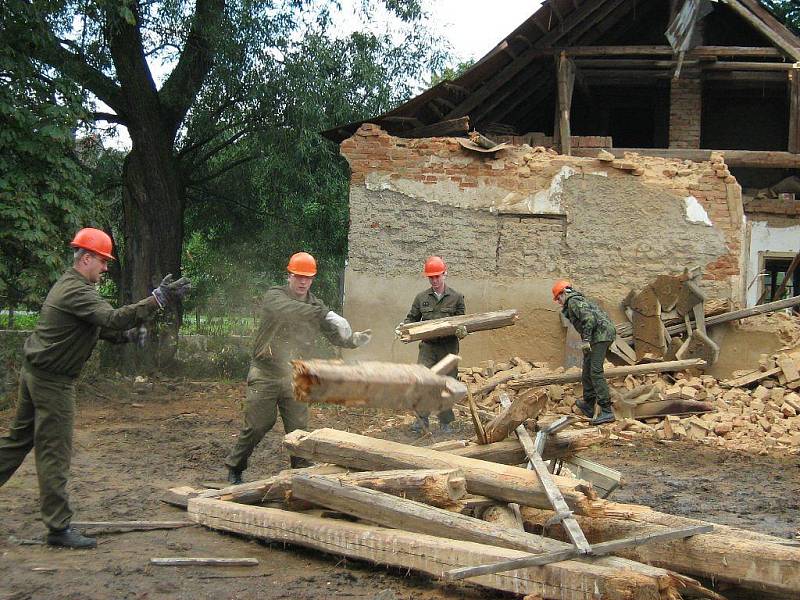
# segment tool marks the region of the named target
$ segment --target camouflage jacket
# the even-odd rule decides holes
[[[592,343],[613,341],[616,337],[616,327],[609,315],[594,302],[585,298],[580,292],[572,291],[566,293],[566,298],[561,312],[570,322],[581,336],[582,340]]]

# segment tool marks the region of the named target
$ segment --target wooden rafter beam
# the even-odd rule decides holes
[[[693,149],[641,148],[605,148],[617,158],[624,158],[625,152],[633,152],[646,156],[691,160],[696,162],[709,161],[712,153],[717,153],[723,156],[728,167],[748,167],[769,168],[800,169],[800,154],[781,151],[731,150]],[[574,152],[575,156],[593,157],[597,156],[598,148],[577,148]]]
[[[774,29],[770,27],[760,18],[749,9],[739,0],[726,0],[726,5],[745,20],[767,39],[773,43],[795,61],[800,61],[800,48],[796,48]]]
[[[608,2],[616,5],[625,0],[590,0],[578,10],[571,13],[566,18],[562,26],[555,30],[550,31],[535,43],[535,47],[527,50],[473,93],[448,114],[444,118],[453,118],[467,114],[480,105],[523,70],[533,60],[539,56],[541,49],[553,45],[563,36],[563,32],[580,23],[594,13],[597,8],[603,6]]]

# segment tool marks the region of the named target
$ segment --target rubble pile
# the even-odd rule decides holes
[[[629,439],[643,436],[663,440],[688,440],[733,450],[765,454],[772,451],[800,455],[800,381],[791,370],[791,364],[800,369],[800,350],[771,356],[763,356],[758,369],[734,373],[737,378],[721,381],[709,375],[687,372],[649,374],[609,380],[617,422],[604,427],[612,439]],[[507,362],[485,361],[475,367],[460,368],[459,378],[470,387],[478,409],[496,412],[501,394],[508,394],[512,399],[524,390],[515,390],[507,385],[517,376],[534,372],[554,374],[578,374],[580,369],[548,369],[545,363],[532,363],[516,357]],[[581,397],[581,385],[572,383],[546,386],[548,402],[541,414],[574,415],[584,418],[574,403]],[[485,395],[480,391],[491,385],[493,381],[501,382]],[[788,376],[778,364],[783,364],[789,372]]]

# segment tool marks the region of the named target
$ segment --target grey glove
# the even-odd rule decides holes
[[[349,340],[353,334],[351,327],[348,321],[343,317],[332,311],[329,311],[325,317],[325,321],[333,325],[337,330],[342,340]]]
[[[355,347],[360,347],[364,346],[370,342],[372,335],[372,329],[368,329],[360,332],[354,332],[352,336],[352,341]]]
[[[454,335],[460,340],[464,338],[468,335],[468,332],[466,326],[462,325],[458,327],[454,330]]]
[[[395,326],[394,330],[395,336],[400,337],[400,336],[402,332],[402,326],[405,325],[405,321],[401,322]]]
[[[147,342],[148,336],[148,330],[143,324],[138,327],[132,328],[125,331],[124,336],[127,341],[131,343],[135,343],[139,348],[143,348]]]
[[[591,350],[591,346],[590,342],[586,341],[582,341],[580,345],[580,347],[581,351],[585,354],[589,353]]]
[[[182,277],[174,282],[172,274],[167,274],[159,285],[152,293],[160,307],[163,308],[176,302],[183,299],[191,290],[191,283],[188,278]]]

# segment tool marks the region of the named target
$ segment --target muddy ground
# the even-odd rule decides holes
[[[399,600],[513,598],[464,584],[444,586],[430,578],[279,544],[267,544],[194,526],[175,530],[100,535],[97,551],[56,550],[37,543],[42,537],[34,462],[32,454],[0,491],[0,600],[47,599],[237,599],[373,598],[383,590],[391,590]],[[182,511],[158,501],[164,491],[171,486],[221,480],[224,476],[223,460],[238,432],[243,385],[208,382],[157,382],[149,393],[135,394],[128,380],[81,385],[75,436],[75,452],[70,487],[77,520],[169,520],[183,518]],[[628,485],[614,493],[615,500],[649,505],[663,511],[751,529],[789,538],[797,531],[800,500],[800,462],[797,457],[757,456],[724,452],[686,443],[625,442],[606,444],[583,455],[623,471]],[[363,410],[314,407],[309,428],[328,426],[403,441],[413,441],[399,418]],[[245,478],[254,479],[285,469],[289,460],[281,448],[282,429],[279,423],[257,450]],[[257,557],[261,564],[256,568],[188,567],[149,566],[149,558],[178,556]],[[453,438],[469,438],[471,425],[462,415]],[[10,423],[12,412],[0,412],[0,431]],[[444,440],[439,433],[431,441]]]

